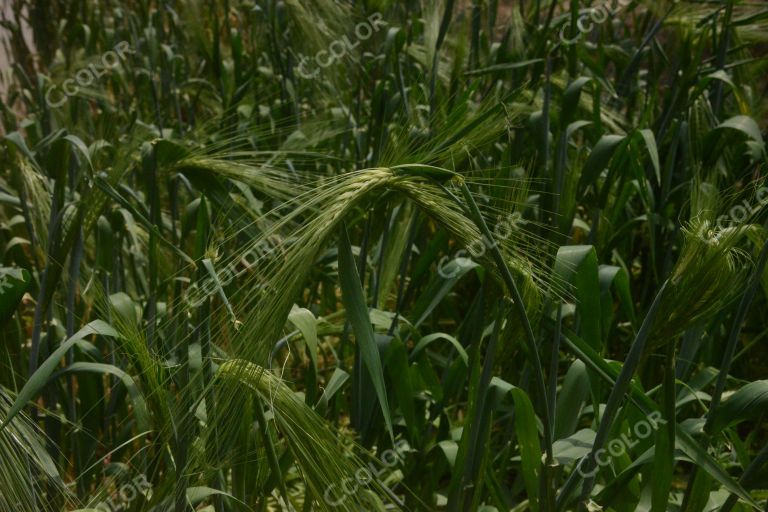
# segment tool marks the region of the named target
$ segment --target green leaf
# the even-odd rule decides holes
[[[142,432],[147,432],[151,430],[151,425],[149,413],[144,397],[133,378],[125,371],[115,366],[109,364],[86,362],[75,362],[70,365],[55,373],[50,377],[49,381],[54,380],[62,374],[73,372],[87,372],[103,374],[112,374],[119,378],[125,386],[130,396],[133,403],[133,413],[136,418],[137,425]]]
[[[611,287],[613,287],[619,300],[622,310],[635,328],[637,320],[630,288],[629,276],[625,270],[621,266],[607,265],[600,265],[599,270],[599,276],[601,291],[601,297],[606,297],[605,301],[601,300],[601,305],[604,311],[609,307],[611,303],[603,304],[609,297],[608,293]],[[602,318],[606,318],[604,314]]]
[[[594,442],[596,433],[594,430],[585,428],[577,431],[565,438],[557,440],[553,445],[553,454],[556,460],[562,464],[566,465],[577,461],[589,453]]]
[[[378,347],[374,335],[360,279],[355,263],[350,242],[345,228],[342,228],[339,242],[338,259],[339,271],[342,293],[342,300],[359,348],[363,363],[371,378],[384,418],[388,430],[394,442],[394,436],[387,398],[383,369]]]
[[[394,211],[388,224],[389,233],[378,267],[379,275],[378,279],[379,285],[377,304],[385,304],[391,293],[391,288],[395,283],[404,255],[413,250],[408,245],[410,228],[414,214],[414,210],[410,202],[406,202]]]
[[[450,468],[454,469],[459,450],[459,444],[452,440],[445,440],[437,443],[435,446],[437,448],[442,452]]]
[[[693,462],[717,480],[731,492],[747,502],[756,509],[761,509],[751,496],[745,491],[741,485],[732,478],[704,448],[686,432],[681,425],[677,424],[675,432],[675,446],[683,452]],[[588,344],[572,333],[565,330],[563,340],[575,351],[579,358],[608,383],[615,386],[620,371],[615,367],[611,365],[591,349]],[[631,381],[627,387],[633,399],[645,414],[658,409],[655,403],[642,389],[636,382]]]
[[[31,283],[31,275],[24,269],[2,267],[0,270],[0,326],[3,326],[13,315],[29,287]]]
[[[600,350],[602,336],[600,324],[601,311],[600,306],[600,284],[596,252],[592,246],[584,245],[560,247],[557,254],[554,269],[554,274],[561,282],[571,284],[577,303],[577,307],[582,325],[583,336],[595,350]]]
[[[579,191],[588,185],[594,183],[606,167],[620,145],[626,140],[626,136],[618,135],[603,135],[593,149],[583,167],[579,187]]]
[[[192,505],[196,505],[208,498],[212,496],[218,495],[227,497],[239,504],[243,509],[248,510],[250,509],[247,504],[239,500],[230,494],[226,492],[208,487],[202,486],[196,486],[194,487],[190,487],[186,489],[186,495],[187,499]]]
[[[414,403],[415,389],[411,379],[410,366],[408,360],[408,355],[404,344],[398,339],[393,339],[390,343],[387,351],[386,368],[391,380],[393,389],[399,408],[407,427],[412,440],[417,446],[421,444],[420,424],[417,418],[416,409]]]
[[[91,161],[90,151],[83,141],[79,137],[72,135],[66,135],[63,139],[71,143],[73,147],[80,151],[84,157],[90,169],[93,170],[93,165]]]
[[[578,120],[571,123],[567,126],[565,135],[566,141],[570,139],[576,131],[580,130],[580,129],[590,125],[593,123],[590,121],[582,120]]]
[[[712,421],[711,434],[716,434],[725,428],[743,421],[761,416],[765,411],[768,404],[768,380],[759,380],[748,384],[744,386],[722,402],[715,412]]]
[[[538,435],[537,420],[532,404],[527,394],[521,389],[495,377],[491,381],[491,389],[503,395],[511,394],[515,404],[515,430],[520,448],[522,472],[526,490],[532,511],[538,510],[539,482],[541,471],[542,452],[540,446],[540,440]]]
[[[745,136],[747,145],[753,153],[753,157],[762,159],[766,158],[765,151],[765,147],[760,128],[756,121],[751,117],[743,115],[739,115],[728,119],[706,134],[703,141],[703,145],[705,152],[705,162],[712,163],[721,157],[725,148],[732,144],[742,140]]]
[[[566,123],[571,124],[571,120],[574,119],[578,106],[582,91],[585,85],[593,79],[589,77],[582,76],[570,83],[564,91],[562,101],[562,119],[561,126]]]
[[[158,139],[153,141],[154,149],[158,167],[170,166],[184,159],[189,153],[188,149],[176,142],[166,139]]]
[[[128,325],[138,328],[142,317],[142,311],[140,305],[135,302],[124,291],[109,295],[109,301],[115,312],[119,316],[121,321],[128,323]]]
[[[350,376],[347,372],[337,367],[324,388],[323,393],[320,398],[317,405],[315,406],[315,410],[322,415],[326,411],[328,402],[344,385]]]
[[[694,464],[705,471],[731,492],[749,504],[757,510],[763,510],[760,506],[739,483],[735,481],[721,465],[694,439],[680,426],[680,425],[676,425],[676,447],[692,460]]]
[[[658,186],[661,185],[661,172],[659,155],[655,137],[652,131],[648,129],[639,130],[639,132],[644,141],[653,166]]]
[[[565,376],[562,387],[557,396],[557,401],[555,409],[555,420],[554,439],[561,439],[574,433],[579,421],[583,405],[589,394],[589,377],[583,362],[577,360],[572,363]]]
[[[763,140],[760,128],[756,121],[752,117],[744,115],[740,115],[731,118],[725,121],[716,127],[715,130],[722,130],[727,129],[739,131],[745,135],[750,139],[756,142],[762,143]]]
[[[445,333],[433,333],[426,336],[422,337],[411,352],[411,358],[415,358],[419,353],[436,340],[443,339],[451,343],[458,353],[465,365],[468,365],[468,355],[465,350],[457,339]]]
[[[79,341],[93,334],[118,338],[121,336],[108,324],[100,320],[94,320],[88,324],[59,346],[30,377],[20,392],[9,411],[7,416],[0,427],[1,432],[8,424],[23,408],[29,401],[41,391],[67,351]]]
[[[287,319],[301,332],[302,336],[307,344],[310,360],[316,372],[317,370],[317,354],[318,348],[317,325],[317,320],[310,310],[294,305]]]

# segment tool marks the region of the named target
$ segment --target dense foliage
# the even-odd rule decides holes
[[[8,67],[2,71],[0,206],[0,511],[119,510],[128,511],[348,510],[545,511],[581,510],[650,511],[765,510],[768,491],[767,371],[768,233],[765,216],[768,8],[762,0],[660,1],[519,0],[362,1],[320,0],[8,0],[1,24]]]

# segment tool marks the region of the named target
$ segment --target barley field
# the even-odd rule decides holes
[[[0,18],[0,512],[237,512],[241,511],[654,512],[767,511],[768,505],[768,78],[768,2],[750,0],[1,0]]]

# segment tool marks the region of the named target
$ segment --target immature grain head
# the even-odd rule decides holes
[[[377,510],[374,495],[385,495],[382,485],[376,478],[362,486],[360,475],[365,471],[363,462],[353,453],[354,443],[347,441],[312,409],[304,403],[301,397],[270,371],[243,360],[231,360],[218,367],[217,379],[230,385],[223,389],[236,390],[244,386],[256,395],[272,412],[277,430],[284,437],[313,500],[313,510],[341,510],[346,511]],[[358,492],[341,495],[334,491],[345,483],[356,483],[359,487]]]
[[[745,239],[746,232],[744,228],[732,228],[720,229],[705,220],[692,223],[683,230],[684,243],[677,262],[671,274],[654,328],[657,335],[663,339],[667,339],[681,332],[694,323],[711,316],[731,302],[743,289],[742,285],[748,273],[750,257],[736,245]]]

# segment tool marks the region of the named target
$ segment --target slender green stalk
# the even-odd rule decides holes
[[[655,298],[631,347],[609,396],[589,454],[579,461],[578,466],[579,470],[574,470],[569,477],[557,498],[557,510],[563,510],[578,482],[583,478],[584,480],[581,493],[580,501],[587,500],[595,483],[593,471],[596,465],[595,455],[606,443],[621,403],[624,399],[647,343],[663,296],[668,283],[665,281]],[[584,479],[583,474],[591,475]]]
[[[469,208],[478,227],[489,245],[492,257],[511,296],[520,321],[524,328],[526,345],[534,373],[537,398],[540,405],[539,409],[542,416],[545,452],[547,464],[551,464],[553,460],[551,422],[549,415],[549,406],[547,396],[546,385],[538,350],[538,346],[526,311],[524,302],[510,270],[470,191],[465,183],[461,183],[462,194]]]

